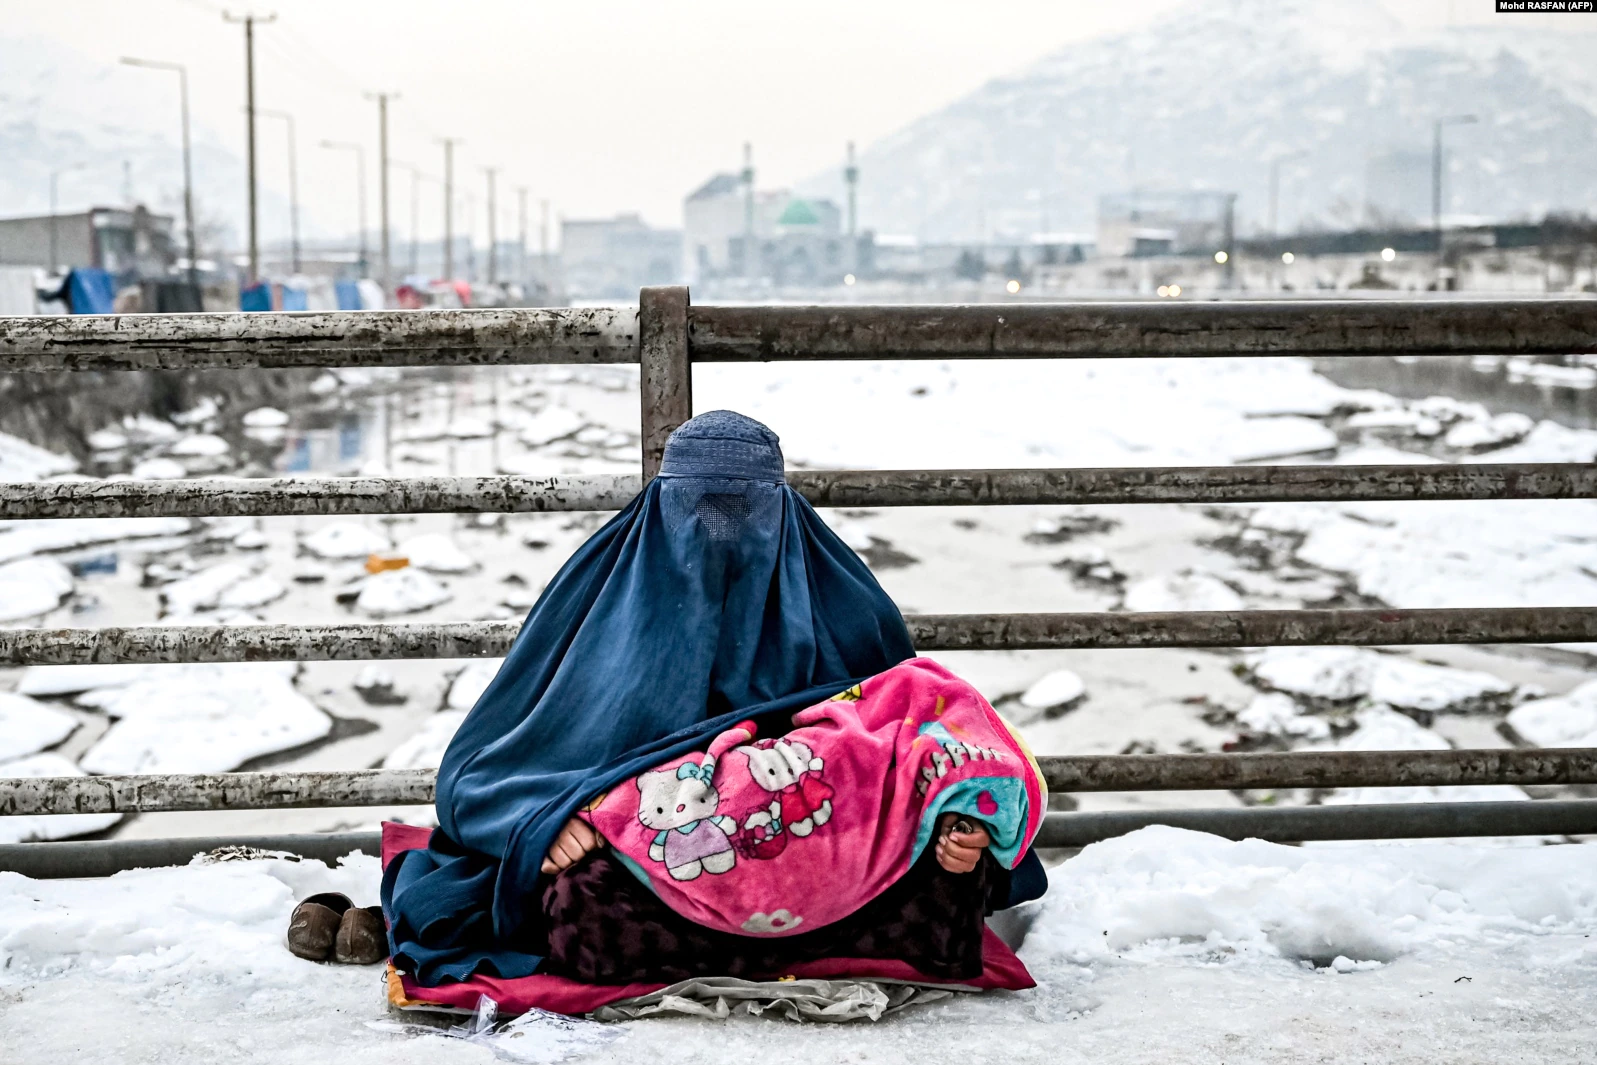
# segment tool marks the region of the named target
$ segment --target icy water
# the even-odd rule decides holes
[[[1405,359],[1357,357],[1315,360],[1316,369],[1336,383],[1355,388],[1372,388],[1411,400],[1437,395],[1481,403],[1494,413],[1516,412],[1581,430],[1597,427],[1597,368],[1492,357],[1471,359],[1451,356],[1430,356]]]

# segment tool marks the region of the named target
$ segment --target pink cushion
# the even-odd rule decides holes
[[[400,974],[398,980],[389,979],[389,1000],[396,1006],[422,1007],[428,1004],[472,1010],[484,994],[493,1000],[502,1014],[518,1014],[534,1008],[564,1014],[583,1015],[609,1003],[654,992],[665,984],[591,985],[548,973],[510,979],[481,975],[435,987],[425,987]],[[788,975],[804,978],[845,978],[878,979],[942,986],[951,985],[928,977],[902,962],[876,959],[835,958],[797,964]],[[988,928],[983,939],[984,970],[980,977],[954,985],[975,990],[997,989],[1020,990],[1036,986],[1021,960]],[[431,829],[385,821],[382,836],[382,863],[385,868],[398,853],[427,846]]]

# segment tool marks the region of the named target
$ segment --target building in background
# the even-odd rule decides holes
[[[1100,255],[1115,257],[1208,254],[1230,247],[1233,237],[1235,194],[1226,192],[1173,190],[1138,190],[1099,197],[1096,248]]]
[[[104,269],[122,283],[166,277],[177,264],[178,253],[172,216],[152,213],[142,206],[127,208],[97,207],[75,213],[0,219],[0,264],[52,268],[67,267]]]
[[[843,210],[830,200],[797,197],[789,190],[752,191],[752,212],[748,185],[736,174],[721,172],[694,191],[684,200],[685,271],[691,283],[738,278],[796,285],[840,284],[845,274],[864,269],[857,244],[869,242],[869,233],[850,241],[844,232]],[[752,239],[748,231],[752,213]]]
[[[657,229],[649,226],[636,214],[622,214],[607,220],[564,220],[561,225],[560,266],[566,290],[572,297],[636,299],[639,287],[677,283],[682,279],[683,231],[672,229]]]

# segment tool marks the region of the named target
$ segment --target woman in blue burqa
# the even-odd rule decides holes
[[[508,978],[549,971],[596,983],[778,973],[792,961],[832,956],[895,958],[933,975],[969,975],[980,970],[980,931],[986,912],[1041,893],[1045,880],[1031,855],[1012,874],[985,857],[982,827],[950,824],[904,878],[856,914],[819,930],[773,940],[736,936],[692,924],[655,898],[574,815],[590,798],[665,760],[695,750],[736,722],[752,718],[766,736],[791,728],[791,714],[915,655],[901,614],[862,561],[786,483],[778,437],[758,421],[718,410],[692,419],[671,435],[658,477],[572,556],[536,603],[498,673],[453,738],[439,770],[436,804],[439,825],[426,849],[406,852],[388,865],[381,889],[395,963],[426,986],[479,973]]]

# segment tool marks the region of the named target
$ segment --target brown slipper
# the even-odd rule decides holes
[[[353,906],[352,900],[341,893],[324,893],[311,896],[299,903],[293,911],[287,937],[288,946],[292,953],[302,958],[319,961],[327,960],[333,950],[342,918]]]
[[[352,907],[344,912],[337,930],[333,960],[345,964],[368,965],[385,960],[389,955],[389,947],[382,910],[378,905],[361,908]]]

